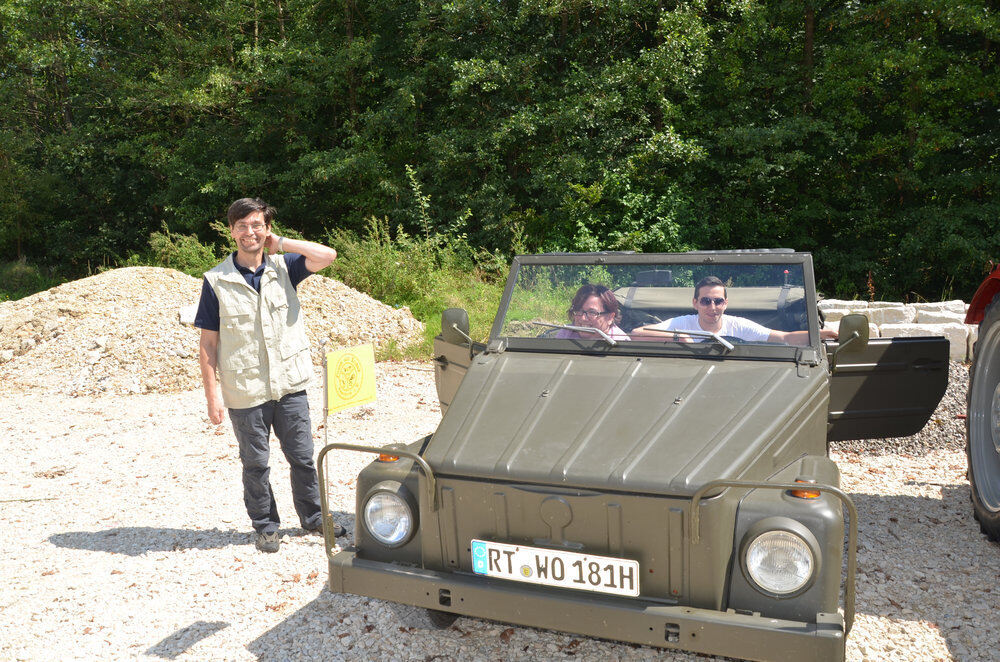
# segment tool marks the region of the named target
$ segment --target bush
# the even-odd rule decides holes
[[[213,246],[202,244],[196,236],[172,233],[164,223],[162,232],[155,232],[151,234],[148,242],[149,250],[146,255],[132,255],[126,262],[124,266],[148,265],[175,269],[198,278],[221,261],[222,257]],[[220,224],[213,224],[214,228],[221,232]]]
[[[469,312],[473,336],[483,340],[487,336],[503,289],[502,273],[497,269],[498,255],[475,251],[462,234],[428,234],[423,238],[412,237],[400,228],[393,238],[387,220],[371,218],[364,236],[341,230],[328,235],[327,243],[337,249],[339,257],[329,270],[332,277],[389,305],[398,307],[405,306],[426,326],[424,344],[405,351],[394,350],[383,354],[380,358],[411,357],[427,358],[431,355],[434,337],[440,332],[440,314],[447,307],[463,307]]]

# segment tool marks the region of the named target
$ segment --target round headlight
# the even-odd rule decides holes
[[[812,578],[816,564],[813,553],[806,541],[797,535],[787,531],[773,530],[760,534],[747,545],[745,553],[745,563],[746,569],[751,578],[761,589],[772,594],[783,595],[795,593],[804,587]]]
[[[407,502],[397,494],[381,491],[375,493],[369,498],[364,507],[364,522],[367,530],[378,542],[391,547],[400,545],[408,540],[414,529],[414,516]]]

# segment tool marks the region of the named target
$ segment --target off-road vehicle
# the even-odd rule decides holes
[[[485,343],[473,341],[464,310],[445,310],[435,348],[436,376],[443,417],[435,434],[404,444],[389,438],[380,448],[333,444],[320,451],[324,513],[329,519],[324,462],[333,451],[352,449],[381,454],[358,475],[355,544],[342,549],[327,535],[330,590],[374,597],[420,608],[430,624],[446,625],[458,614],[642,644],[750,659],[842,660],[853,619],[857,516],[851,498],[839,489],[839,469],[826,453],[829,440],[905,436],[922,429],[946,389],[949,345],[944,338],[870,339],[867,318],[849,315],[840,322],[839,341],[822,342],[811,255],[782,250],[670,254],[554,254],[515,257],[494,324]],[[776,333],[755,342],[703,332],[643,332],[639,328],[694,313],[695,284],[711,275],[725,284],[725,315],[751,320]],[[608,310],[569,311],[579,288],[587,283],[609,287],[615,298],[614,328],[598,321]],[[772,340],[796,331],[796,346]]]

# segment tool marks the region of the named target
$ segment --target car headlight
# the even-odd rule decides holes
[[[383,489],[376,489],[366,501],[363,510],[364,525],[369,533],[381,544],[391,547],[395,547],[403,544],[409,540],[415,529],[415,513],[406,499],[396,491],[387,491]]]
[[[810,545],[800,536],[788,531],[780,530],[770,530],[758,535],[746,545],[744,554],[745,568],[752,581],[763,591],[780,596],[793,594],[806,587],[812,579],[817,565],[817,560]]]

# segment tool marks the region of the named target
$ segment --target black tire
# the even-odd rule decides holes
[[[1000,446],[1000,294],[985,309],[977,340],[973,349],[973,360],[970,369],[966,419],[968,472],[974,514],[983,533],[992,541],[1000,542],[1000,454],[997,450]]]
[[[449,628],[458,617],[458,614],[397,603],[391,603],[393,611],[403,627],[426,630],[437,630]]]

